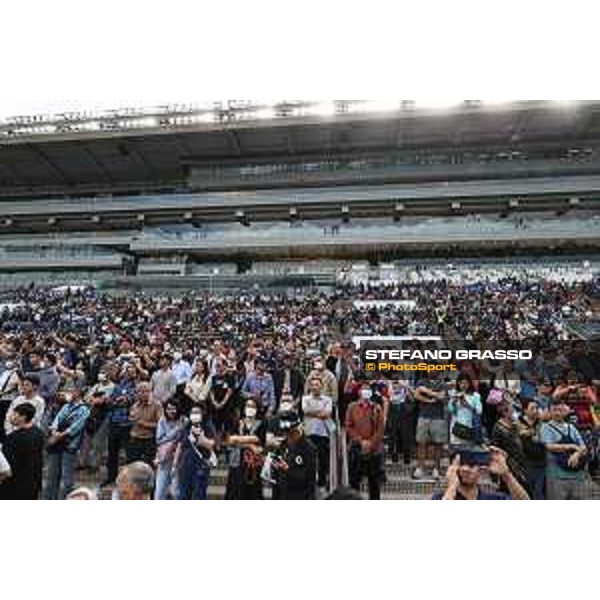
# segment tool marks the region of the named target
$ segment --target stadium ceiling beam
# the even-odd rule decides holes
[[[581,112],[576,119],[575,123],[574,132],[574,138],[585,134],[590,125],[594,122],[594,119],[600,115],[600,110],[595,106],[590,106],[586,108],[588,109]]]
[[[135,146],[135,144],[127,144],[122,140],[117,147],[119,152],[123,154],[123,149],[125,150],[125,154],[131,154],[137,158],[143,166],[146,171],[153,181],[157,178],[157,173],[156,171],[145,157],[143,153],[138,150]]]
[[[32,143],[28,143],[27,146],[30,151],[44,162],[50,169],[53,173],[59,177],[63,185],[72,186],[75,184],[66,173],[57,165],[49,157],[40,147]]]
[[[287,127],[285,131],[285,140],[288,154],[291,156],[295,156],[296,154],[295,146],[294,145],[293,132],[292,128]]]
[[[237,156],[242,156],[242,150],[239,135],[235,130],[227,128],[225,131],[228,138],[234,151]]]
[[[0,164],[10,175],[14,181],[18,185],[20,181],[30,185],[30,180],[20,174],[18,170],[14,166],[14,165],[7,161],[0,160]]]
[[[110,185],[114,185],[115,181],[106,167],[105,167],[85,141],[80,141],[79,146],[83,151],[91,160],[102,175],[103,179]]]
[[[509,142],[520,142],[526,129],[531,119],[534,108],[528,108],[516,114],[515,125],[510,134]]]

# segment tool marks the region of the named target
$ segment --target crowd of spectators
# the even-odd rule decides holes
[[[206,499],[212,469],[227,466],[226,499],[279,499],[337,497],[342,483],[358,491],[366,478],[369,498],[380,498],[388,464],[402,461],[415,481],[445,481],[443,498],[582,498],[597,466],[596,433],[600,362],[596,352],[569,334],[569,321],[590,319],[589,283],[526,279],[508,274],[500,279],[463,282],[427,281],[389,285],[343,284],[332,292],[286,295],[255,292],[232,295],[190,293],[176,297],[101,293],[91,288],[61,291],[32,286],[4,292],[0,317],[0,439],[4,460],[0,465],[0,498],[89,499],[106,490],[121,498]],[[533,361],[461,361],[457,377],[408,377],[402,381],[365,380],[352,338],[359,335],[438,336],[477,343],[495,341],[534,350]],[[485,492],[487,484],[499,487],[498,493]],[[355,300],[372,301],[357,307]]]

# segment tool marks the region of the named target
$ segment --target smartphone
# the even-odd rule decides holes
[[[488,466],[490,462],[490,452],[486,450],[458,450],[459,455],[461,464],[467,465],[478,466]]]

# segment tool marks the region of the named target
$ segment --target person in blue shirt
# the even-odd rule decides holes
[[[450,391],[450,399],[448,403],[448,410],[451,420],[450,425],[451,445],[472,446],[482,443],[482,432],[481,417],[483,409],[480,394],[475,390],[471,377],[463,373],[458,376],[455,389]]]
[[[489,452],[483,451],[478,452],[470,450],[458,451],[452,458],[446,477],[446,491],[435,493],[432,499],[437,500],[528,500],[529,496],[509,469],[506,459],[506,453],[500,449],[491,446]],[[480,480],[482,475],[486,470],[500,478],[508,490],[509,495],[498,492],[490,492],[480,486]]]
[[[109,412],[107,416],[109,425],[108,444],[107,479],[100,485],[105,486],[115,482],[118,472],[120,451],[126,449],[129,443],[129,436],[132,425],[129,416],[130,409],[136,399],[137,371],[135,365],[129,364],[123,368],[122,375],[115,384],[107,404]]]
[[[570,411],[562,398],[556,398],[551,402],[549,413],[550,419],[541,426],[540,437],[546,448],[546,478],[547,498],[551,500],[570,500],[583,499],[585,495],[585,485],[587,478],[585,463],[587,448],[577,428],[572,424],[564,420]]]
[[[47,465],[48,469],[43,498],[47,500],[54,500],[65,498],[74,488],[77,456],[83,437],[85,424],[90,414],[90,409],[83,401],[81,391],[77,388],[72,391],[64,393],[65,403],[55,417],[50,427],[50,435],[47,448],[48,456]]]

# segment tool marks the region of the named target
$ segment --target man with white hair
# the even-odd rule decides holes
[[[154,484],[154,470],[144,462],[138,461],[126,465],[122,468],[117,478],[117,487],[115,499],[126,500],[151,500]]]

